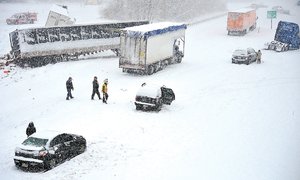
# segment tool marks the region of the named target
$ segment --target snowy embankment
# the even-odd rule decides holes
[[[242,179],[257,180],[298,180],[300,176],[300,130],[300,70],[300,50],[280,53],[262,50],[263,64],[239,65],[231,64],[231,54],[237,48],[252,47],[256,49],[262,49],[264,43],[273,39],[275,30],[270,28],[270,21],[264,18],[267,9],[258,9],[258,28],[243,37],[227,36],[226,25],[226,16],[188,27],[186,35],[185,57],[182,63],[170,66],[164,70],[149,76],[139,76],[123,73],[118,67],[118,58],[112,58],[67,62],[31,69],[17,69],[16,73],[0,80],[1,103],[0,126],[1,155],[0,162],[0,175],[1,179],[136,179],[173,179],[189,179],[238,180]],[[35,173],[26,173],[17,169],[13,164],[14,148],[25,139],[25,130],[30,121],[34,122],[38,131],[50,129],[72,132],[83,135],[88,141],[87,151],[47,172]],[[143,82],[162,84],[172,88],[177,96],[171,106],[164,106],[159,113],[136,111],[133,103],[136,91]],[[107,105],[98,100],[91,101],[92,81],[95,74],[99,80],[109,78],[108,92],[110,96]],[[281,15],[272,23],[276,24],[281,19],[300,23],[298,7],[291,6],[291,15]],[[73,93],[75,99],[66,102],[65,82],[69,76],[73,76],[75,89]],[[1,31],[1,36],[11,31],[6,24]],[[9,48],[1,40],[1,52]]]

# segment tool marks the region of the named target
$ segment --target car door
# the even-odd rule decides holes
[[[248,48],[247,51],[247,53],[249,57],[250,61],[248,62],[252,62],[256,61],[256,53],[254,49],[250,48]]]
[[[76,155],[77,149],[78,148],[74,138],[72,135],[68,134],[63,134],[64,142],[65,147],[66,145],[66,151],[67,151],[66,153],[68,157],[68,158],[72,157]]]
[[[68,158],[67,156],[68,152],[68,148],[65,144],[64,142],[64,138],[63,134],[61,134],[57,136],[52,140],[50,145],[53,146],[53,150],[54,148],[56,159],[57,157],[59,161],[62,161]]]
[[[161,87],[162,95],[162,100],[163,104],[168,104],[169,106],[174,99],[175,101],[175,95],[172,89],[171,88],[163,87],[165,86]]]

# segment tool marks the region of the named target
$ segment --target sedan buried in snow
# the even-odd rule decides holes
[[[71,134],[63,133],[59,133],[51,131],[47,131],[45,132],[41,132],[35,133],[30,136],[18,147],[15,150],[14,162],[17,167],[25,170],[34,171],[41,169],[50,170],[58,164],[64,162],[64,161],[84,152],[86,148],[86,140],[82,136]]]
[[[170,105],[175,98],[175,95],[172,89],[168,88],[165,86],[154,86],[148,85],[145,83],[143,83],[141,88],[138,91],[136,95],[135,102],[136,110],[153,110],[160,111],[162,107],[162,104],[165,104]]]
[[[257,55],[257,54],[253,48],[247,48],[246,50],[242,49],[235,50],[233,53],[232,58],[232,63],[241,64],[245,64],[249,65],[251,63],[256,61]]]

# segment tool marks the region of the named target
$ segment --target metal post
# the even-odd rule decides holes
[[[272,19],[274,18],[271,18],[271,30],[272,28]]]

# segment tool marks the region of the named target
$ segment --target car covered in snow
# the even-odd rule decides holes
[[[172,89],[165,86],[151,85],[149,85],[145,83],[143,83],[141,87],[137,92],[136,94],[135,101],[136,110],[153,110],[160,111],[162,107],[163,103],[164,104],[170,105],[175,98],[175,95]]]
[[[246,49],[238,49],[233,52],[232,59],[232,63],[239,64],[245,64],[249,65],[250,63],[255,62],[257,58],[257,54],[253,48],[248,48]]]
[[[79,135],[64,133],[59,133],[55,131],[46,131],[40,132],[35,133],[30,136],[19,146],[15,149],[15,153],[14,160],[16,166],[21,169],[32,171],[36,171],[41,169],[46,170],[52,169],[52,168],[68,159],[69,159],[84,152],[86,149],[86,142],[85,138]]]
[[[9,25],[15,24],[13,25],[22,24],[33,24],[35,20],[36,22],[37,20],[37,13],[33,12],[25,12],[21,13],[17,13],[6,19],[6,23]]]

